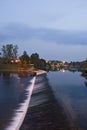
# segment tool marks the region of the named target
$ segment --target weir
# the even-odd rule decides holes
[[[4,130],[19,130],[20,127],[25,117],[27,110],[29,106],[30,101],[33,89],[35,83],[36,77],[32,77],[34,78],[30,81],[31,83],[30,87],[29,85],[27,89],[29,97],[28,95],[28,98],[24,101],[26,102],[22,103],[20,109],[16,110],[15,112],[14,119],[13,117],[11,124],[10,122],[9,127],[8,127]]]
[[[43,75],[38,75],[36,78],[36,80],[33,91],[30,103],[29,108],[27,112],[24,120],[21,127],[20,126],[20,130],[30,130],[28,129],[33,130],[61,130],[59,129],[66,130],[71,130],[70,125],[69,127],[69,123],[65,114],[62,107],[60,105],[55,99],[54,94],[53,96],[53,92],[52,90],[50,85],[49,87],[49,84],[48,79],[46,74],[41,74]]]

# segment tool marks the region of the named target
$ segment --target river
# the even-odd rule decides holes
[[[65,112],[67,116],[71,123],[72,124],[74,124],[76,128],[77,128],[80,130],[87,130],[87,72],[79,72],[61,71],[55,71],[51,72],[48,72],[47,74],[47,78],[48,82],[52,89],[55,97],[64,109]],[[19,114],[22,115],[23,115],[23,111],[25,111],[26,106],[26,102],[27,100],[27,105],[29,105],[30,98],[27,97],[30,97],[32,92],[29,91],[32,90],[33,90],[34,83],[35,81],[34,77],[27,76],[23,77],[18,76],[18,74],[10,74],[6,73],[0,75],[0,130],[4,130],[4,129],[8,130],[12,130],[13,126],[13,125],[17,124],[17,118],[18,120]],[[41,82],[37,84],[39,89],[39,85],[41,85]],[[16,122],[15,123],[11,123],[15,121],[13,120],[16,120]],[[15,119],[13,118],[14,116],[15,118]],[[45,82],[44,80],[43,82]],[[18,114],[18,117],[17,115]],[[12,127],[9,127],[10,126]]]
[[[29,105],[30,99],[32,92],[34,84],[35,78],[33,77],[27,76],[21,77],[17,74],[11,73],[1,73],[0,78],[0,130],[18,130],[18,128],[19,128],[24,117],[26,113],[28,105]]]
[[[75,125],[79,130],[87,130],[87,73],[78,72],[62,71],[55,71],[57,72],[53,71],[55,72],[49,72],[48,75],[49,83],[51,86],[53,90],[53,92],[56,98],[61,104],[63,106],[66,113],[69,119],[70,121],[71,119],[71,123]]]

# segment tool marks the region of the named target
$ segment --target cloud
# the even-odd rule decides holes
[[[40,57],[46,59],[67,60],[65,61],[82,60],[83,60],[87,58],[86,55],[87,57],[87,32],[78,32],[72,31],[74,32],[62,30],[43,29],[33,28],[29,28],[29,27],[17,24],[11,24],[5,27],[0,29],[1,30],[0,35],[0,45],[11,43],[13,44],[17,44],[19,48],[19,57],[23,52],[25,49],[29,55],[36,52],[39,53]]]
[[[49,42],[54,42],[58,44],[62,44],[66,45],[71,44],[77,45],[78,44],[87,45],[87,32],[85,31],[71,31],[61,30],[45,29],[31,28],[23,25],[17,24],[10,24],[7,26],[2,28],[0,34],[0,43],[2,42],[6,43],[4,42],[11,41],[29,41],[33,39],[41,40],[51,43]]]
[[[54,42],[47,42],[42,40],[38,40],[34,39],[36,40],[31,40],[28,42],[20,43],[19,50],[21,52],[23,52],[25,49],[29,55],[29,56],[33,53],[37,52],[40,56],[40,58],[43,58],[49,60],[49,59],[52,60],[58,60],[73,61],[81,61],[86,59],[87,57],[86,58],[87,54],[87,45],[75,45],[69,44],[71,45],[67,44],[66,45],[64,44],[57,44]]]

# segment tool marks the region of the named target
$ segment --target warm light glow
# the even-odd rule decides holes
[[[17,63],[21,61],[18,59],[14,60],[11,60],[11,63]]]
[[[46,60],[46,64],[47,63],[50,61]]]
[[[11,60],[11,64],[12,63],[15,61]]]
[[[62,61],[63,64],[65,64],[65,61]]]
[[[59,70],[64,73],[66,71],[63,69]]]
[[[15,60],[16,64],[17,63],[21,61],[18,59]]]

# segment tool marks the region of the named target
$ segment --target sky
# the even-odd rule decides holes
[[[36,52],[41,56],[39,57],[49,60],[55,60],[76,61],[82,61],[86,59],[87,59],[87,0],[0,0],[0,48],[1,48],[3,44],[17,44],[19,48],[19,56],[26,50],[29,55]]]

